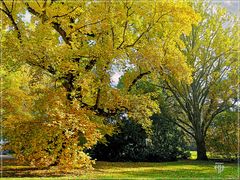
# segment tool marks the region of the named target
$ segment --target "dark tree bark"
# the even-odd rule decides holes
[[[197,152],[197,160],[208,160],[206,148],[205,139],[204,135],[202,133],[198,132],[197,134],[196,132],[195,142],[196,140]]]

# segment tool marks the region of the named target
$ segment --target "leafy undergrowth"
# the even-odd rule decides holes
[[[205,162],[201,161],[183,160],[175,162],[166,162],[156,163],[138,162],[140,163],[132,162],[97,162],[93,170],[85,171],[77,169],[67,172],[62,172],[53,168],[51,169],[42,169],[32,168],[28,166],[18,166],[14,160],[4,160],[2,170],[2,177],[9,179],[16,179],[19,177],[24,177],[24,179],[39,179],[39,177],[46,177],[43,179],[153,179],[170,179],[168,178],[177,179],[181,178],[186,179],[200,178],[205,179],[238,179],[238,168],[236,163],[224,163],[224,171],[218,174],[214,168],[215,162],[211,161]]]

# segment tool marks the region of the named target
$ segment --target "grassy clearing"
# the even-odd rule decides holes
[[[190,155],[191,154],[189,159],[194,160],[198,159],[197,158],[197,151],[190,151]]]
[[[15,177],[24,177],[24,179],[39,179],[39,177],[46,177],[42,179],[182,179],[223,179],[238,179],[238,171],[237,164],[231,163],[224,163],[224,170],[222,173],[218,174],[214,168],[215,162],[211,161],[205,162],[201,161],[185,160],[174,162],[148,163],[146,162],[137,163],[129,162],[97,162],[94,168],[96,169],[89,171],[85,171],[75,170],[68,173],[62,173],[53,169],[42,169],[42,170],[31,168],[27,166],[17,166],[8,162],[3,167],[3,179],[19,179]]]
[[[191,154],[189,159],[194,160],[198,159],[197,158],[197,151],[190,151],[190,155]],[[208,159],[209,158],[211,158],[211,156],[210,152],[207,152]]]

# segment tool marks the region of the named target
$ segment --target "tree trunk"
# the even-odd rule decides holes
[[[197,160],[208,160],[206,152],[205,138],[204,137],[202,134],[198,134],[196,139],[197,151]]]

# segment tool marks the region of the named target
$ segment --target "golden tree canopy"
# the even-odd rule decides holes
[[[197,23],[199,16],[183,1],[153,1],[149,2],[135,1],[65,1],[55,0],[33,1],[19,1],[1,0],[1,10],[3,14],[1,30],[3,36],[1,46],[3,53],[4,72],[6,76],[11,72],[19,66],[24,65],[25,70],[19,69],[27,77],[32,77],[33,72],[35,84],[29,79],[16,84],[17,90],[11,89],[7,84],[4,90],[5,96],[4,100],[9,106],[15,101],[20,106],[30,98],[30,102],[26,104],[28,114],[26,119],[22,108],[15,106],[10,109],[6,110],[5,121],[6,133],[15,152],[20,156],[35,164],[39,161],[48,166],[55,163],[66,164],[67,159],[70,163],[75,163],[70,157],[74,158],[81,157],[78,152],[82,153],[83,148],[89,148],[101,138],[101,134],[109,129],[105,121],[109,117],[114,116],[121,112],[127,112],[129,117],[139,122],[147,129],[150,125],[149,116],[158,111],[158,104],[152,100],[150,94],[135,95],[131,91],[137,81],[143,78],[153,78],[159,75],[165,76],[170,74],[183,81],[191,82],[191,70],[185,62],[185,58],[180,49],[185,47],[180,38],[181,34],[189,34],[191,30],[191,25]],[[122,74],[126,77],[124,83],[126,88],[120,90],[111,85],[112,76],[115,72],[116,67],[127,73]],[[20,147],[16,142],[23,142],[25,138],[36,142],[34,147],[25,147],[27,143]],[[79,144],[79,137],[85,137],[86,144]],[[23,149],[28,149],[27,153],[21,153]],[[29,136],[22,135],[27,131],[29,132]],[[11,77],[18,76],[15,71]],[[30,21],[26,21],[26,16],[30,17]],[[32,71],[25,72],[29,67]],[[54,134],[60,134],[56,138]],[[23,90],[28,87],[29,91]]]

